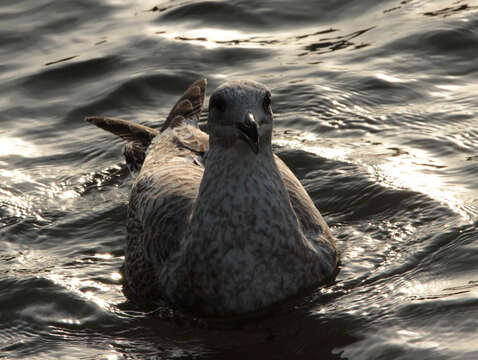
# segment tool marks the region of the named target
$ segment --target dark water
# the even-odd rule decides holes
[[[337,1],[162,1],[69,0],[3,1],[0,9],[0,358],[131,359],[141,358],[294,359],[478,359],[478,128],[478,3],[470,1],[443,0]],[[209,92],[227,79],[248,78],[263,82],[273,90],[276,119],[275,149],[296,173],[331,226],[343,255],[343,265],[335,283],[275,308],[270,315],[224,323],[199,323],[143,313],[124,301],[118,271],[123,259],[126,207],[132,179],[122,160],[121,141],[82,121],[85,115],[115,116],[158,127],[185,86],[204,75],[209,81]]]

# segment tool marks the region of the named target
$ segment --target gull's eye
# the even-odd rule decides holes
[[[216,109],[221,112],[224,112],[226,108],[226,103],[222,96],[221,96],[215,95],[217,96],[212,97],[210,101],[210,108],[212,109]]]
[[[263,104],[265,110],[268,111],[270,110],[271,102],[271,94],[269,93],[265,96]]]

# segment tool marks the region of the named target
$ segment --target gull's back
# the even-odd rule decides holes
[[[127,245],[123,270],[125,279],[124,290],[128,297],[134,299],[138,302],[149,302],[160,297],[154,281],[156,275],[165,259],[179,248],[180,241],[187,226],[187,221],[198,192],[204,169],[201,156],[186,148],[176,145],[178,139],[189,134],[193,129],[191,125],[182,125],[177,128],[165,130],[162,134],[154,139],[131,193],[128,211],[127,236]]]
[[[122,270],[124,279],[123,291],[129,299],[142,304],[150,305],[161,296],[155,280],[164,260],[178,249],[193,204],[195,200],[204,169],[203,157],[208,147],[208,135],[200,130],[197,125],[205,97],[206,79],[200,79],[189,86],[185,92],[172,109],[161,129],[157,130],[129,121],[114,118],[94,117],[85,118],[87,121],[126,140],[124,152],[127,165],[133,171],[140,170],[132,189],[128,208],[127,231],[127,241],[125,253],[125,260]]]
[[[147,150],[145,159],[131,193],[128,210],[127,231],[127,241],[123,271],[124,277],[123,289],[127,297],[137,302],[149,304],[160,298],[159,290],[155,283],[155,279],[164,261],[179,248],[191,209],[195,201],[204,170],[203,158],[208,146],[208,136],[197,127],[200,112],[204,101],[206,80],[202,79],[191,85],[173,108],[160,133],[153,139]]]

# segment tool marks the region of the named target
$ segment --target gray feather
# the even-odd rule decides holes
[[[160,300],[166,301],[173,307],[208,315],[226,316],[255,310],[294,295],[303,289],[325,283],[336,274],[339,258],[334,239],[327,225],[303,187],[287,166],[271,150],[272,112],[264,107],[264,100],[270,93],[264,86],[253,82],[231,82],[219,88],[211,97],[208,124],[210,136],[184,119],[199,116],[198,104],[205,100],[205,80],[192,85],[173,108],[161,131],[151,139],[140,171],[132,190],[128,211],[127,242],[123,272],[125,296],[136,302],[151,305]],[[250,118],[252,113],[255,117],[259,139],[257,154],[248,145],[249,138],[240,132],[247,127],[236,125]],[[224,102],[220,107],[215,105],[219,100]]]

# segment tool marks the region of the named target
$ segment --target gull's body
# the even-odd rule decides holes
[[[209,136],[197,128],[196,123],[204,96],[205,81],[201,80],[192,85],[172,110],[161,132],[115,119],[90,118],[91,122],[117,134],[129,141],[124,153],[130,165],[141,169],[132,191],[128,211],[127,242],[124,267],[124,292],[131,300],[151,304],[158,300],[165,300],[174,307],[208,315],[226,316],[256,310],[296,294],[301,290],[326,282],[335,275],[339,257],[330,230],[300,183],[283,162],[271,150],[272,116],[269,91],[258,83],[247,81],[230,82],[218,89],[211,97],[208,122]]]

